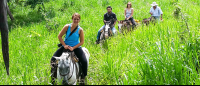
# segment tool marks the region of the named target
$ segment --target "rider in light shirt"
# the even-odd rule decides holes
[[[157,2],[154,2],[151,4],[152,6],[150,10],[150,13],[155,19],[159,21],[161,19],[162,21],[162,17],[163,13],[160,7],[156,5],[159,5],[155,3]]]

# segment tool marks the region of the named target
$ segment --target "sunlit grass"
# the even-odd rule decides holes
[[[200,31],[198,29],[200,25],[199,20],[199,12],[200,4],[198,0],[193,0],[187,3],[185,0],[179,0],[180,5],[189,25],[190,32],[188,32],[184,22],[181,19],[177,20],[173,18],[173,12],[174,8],[170,1],[156,1],[162,9],[164,13],[164,21],[159,24],[146,26],[140,26],[132,32],[124,35],[120,34],[108,40],[108,49],[101,49],[101,46],[95,44],[96,37],[98,29],[103,25],[103,14],[106,13],[106,8],[109,4],[113,7],[113,11],[117,16],[118,20],[124,20],[124,9],[126,6],[127,0],[92,0],[88,1],[82,0],[70,0],[66,1],[62,0],[54,0],[44,4],[48,12],[51,8],[56,15],[48,20],[50,21],[41,20],[40,22],[34,22],[22,25],[16,25],[12,27],[9,33],[9,43],[10,65],[10,76],[7,76],[4,68],[3,57],[0,61],[0,84],[5,85],[50,85],[50,60],[54,52],[58,49],[57,45],[59,41],[57,37],[64,25],[72,22],[71,16],[75,11],[82,15],[80,25],[84,30],[85,42],[82,46],[87,48],[89,51],[91,56],[89,61],[88,76],[87,75],[89,85],[146,85],[200,85],[200,80],[199,75],[196,70],[196,64],[199,65],[199,46],[200,42],[199,35]],[[150,16],[148,13],[151,6],[149,5],[154,1],[136,0],[132,2],[134,10],[134,18],[141,20]],[[32,9],[21,7],[17,7],[14,11],[19,11],[22,16],[23,13],[27,14],[32,11]],[[47,25],[51,26],[53,28],[47,29]],[[21,11],[21,9],[25,9],[28,11]],[[59,9],[64,9],[64,11],[60,11]],[[193,10],[188,8],[193,7]],[[14,14],[14,16],[18,14]],[[116,25],[116,29],[118,29]],[[0,55],[2,57],[1,52]]]

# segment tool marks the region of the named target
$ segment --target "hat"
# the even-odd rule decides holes
[[[159,5],[155,3],[157,2],[154,2],[150,5],[155,6]]]

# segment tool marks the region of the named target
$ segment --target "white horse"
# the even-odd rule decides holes
[[[57,73],[57,77],[58,83],[61,83],[65,85],[76,85],[78,79],[80,79],[80,73],[79,68],[80,70],[79,64],[76,58],[71,54],[73,52],[63,52],[61,56],[59,57],[53,57],[57,60],[58,64]],[[82,49],[85,54],[87,61],[89,67],[89,60],[90,54],[88,50],[89,49],[87,49],[84,47],[82,47]]]
[[[123,24],[119,22],[118,25],[118,29],[121,34],[122,31],[122,26]]]
[[[110,26],[111,25],[111,21],[107,21],[105,22],[105,28],[102,31],[101,35],[100,35],[100,41],[107,39],[109,37],[109,33],[112,34],[112,32],[111,32],[111,27]],[[110,32],[109,32],[110,31]]]
[[[102,31],[101,29],[100,41],[105,40],[111,36],[113,36],[117,35],[116,31],[112,31],[112,28],[115,26],[111,23],[116,21],[116,19],[110,19],[110,20],[105,22],[105,27],[104,27]]]

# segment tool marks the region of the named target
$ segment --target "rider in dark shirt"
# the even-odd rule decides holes
[[[104,15],[104,19],[105,21],[109,21],[111,19],[116,19],[117,20],[115,13],[111,12],[110,14],[106,13]],[[116,22],[112,21],[111,24],[114,24]]]
[[[112,19],[117,20],[117,18],[115,14],[115,13],[112,12],[112,8],[113,7],[109,6],[107,8],[107,13],[104,14],[104,18],[103,22],[106,23],[104,22],[108,21]],[[100,31],[106,26],[104,25],[98,30],[97,41],[96,39],[96,44],[99,44],[100,38],[101,31],[100,33]],[[113,26],[112,31],[114,35],[116,32],[116,30],[114,26],[115,26],[116,22],[117,21],[111,21],[111,23]]]

